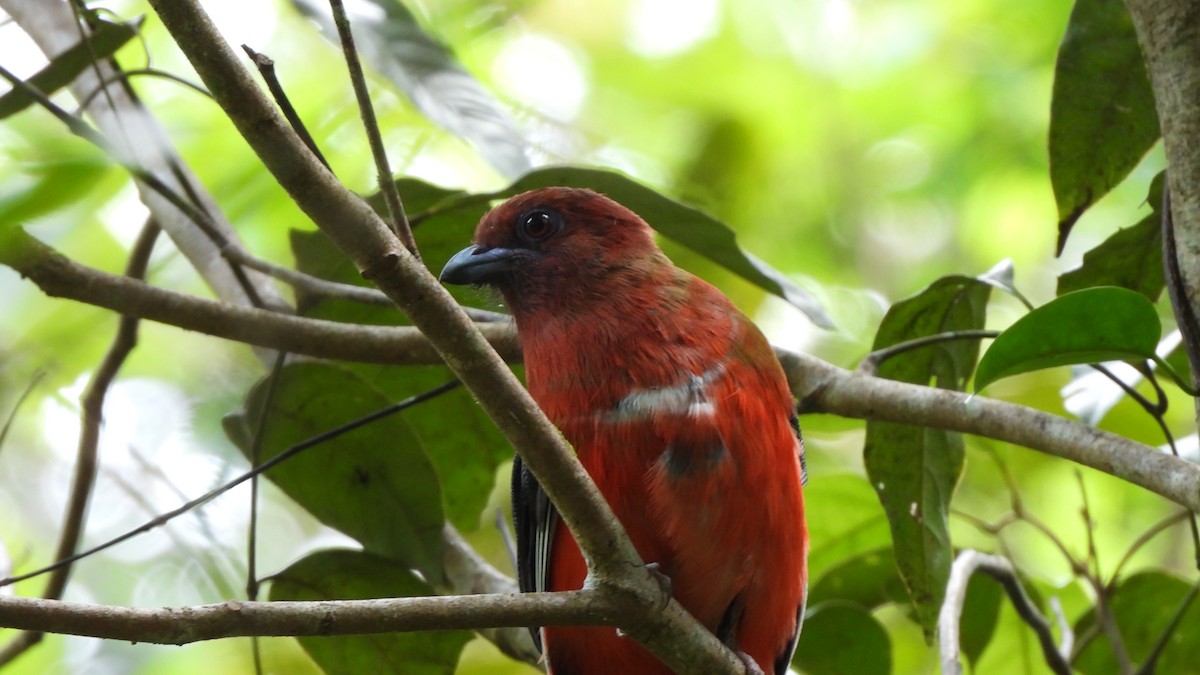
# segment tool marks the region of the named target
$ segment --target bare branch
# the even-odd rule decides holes
[[[912,424],[972,434],[1022,446],[1082,464],[1129,481],[1192,510],[1200,510],[1200,467],[1140,443],[1032,408],[946,390],[895,382],[843,369],[811,356],[777,349],[793,394],[799,399],[801,412],[822,412],[847,417]],[[440,355],[416,328],[362,326],[298,317],[229,305],[158,288],[77,264],[15,227],[0,236],[0,262],[36,282],[48,295],[64,297],[223,338],[314,357],[364,362],[413,365],[442,363]],[[477,325],[486,340],[509,362],[520,362],[520,350],[511,322]]]
[[[283,636],[373,634],[389,632],[484,628],[549,621],[557,625],[610,625],[629,608],[617,597],[592,589],[555,593],[417,597],[369,600],[248,602],[234,601],[208,605],[149,609],[118,607],[17,597],[0,597],[0,625],[19,629],[146,643],[182,645],[205,640],[247,636]]]
[[[962,612],[969,580],[976,571],[982,571],[997,580],[1004,587],[1018,614],[1037,634],[1046,662],[1052,671],[1060,675],[1071,675],[1071,668],[1067,661],[1068,654],[1055,645],[1049,622],[1041,614],[1025,592],[1011,564],[1006,558],[984,554],[968,548],[959,554],[952,566],[943,604],[938,617],[938,634],[943,675],[961,675],[963,671],[959,655],[959,622]]]

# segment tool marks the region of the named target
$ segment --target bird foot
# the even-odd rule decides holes
[[[735,654],[745,667],[745,671],[746,675],[764,675],[764,673],[755,660],[746,653],[739,650],[735,650]]]
[[[658,583],[666,599],[663,608],[664,610],[666,605],[673,596],[673,583],[670,577],[661,571],[660,563],[652,562],[645,565],[645,568],[653,579]]]

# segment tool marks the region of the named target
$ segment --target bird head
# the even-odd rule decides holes
[[[443,283],[485,285],[497,288],[519,319],[524,312],[576,310],[634,284],[635,280],[659,269],[666,259],[654,242],[649,226],[635,213],[607,197],[587,189],[552,187],[521,193],[495,207],[484,216],[475,232],[474,243],[450,258],[439,277]]]

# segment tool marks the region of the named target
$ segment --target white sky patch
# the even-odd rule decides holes
[[[575,118],[581,109],[588,92],[588,84],[584,66],[575,54],[561,43],[548,37],[534,34],[525,34],[510,41],[502,49],[493,63],[493,73],[498,83],[519,106],[528,107],[559,121],[569,121]]]
[[[634,51],[648,57],[666,57],[687,51],[700,42],[716,34],[719,27],[720,13],[720,0],[636,0],[629,17],[627,42]]]
[[[754,318],[755,322],[763,332],[770,344],[794,351],[803,352],[811,351],[823,331],[814,324],[797,308],[777,297],[768,295],[760,307]]]
[[[245,44],[257,49],[265,48],[269,39],[274,32],[277,20],[276,2],[269,2],[238,0],[205,0],[203,7],[222,34],[231,45],[240,45]],[[347,5],[354,5],[358,3],[348,1]]]
[[[127,182],[116,195],[101,207],[97,214],[102,226],[125,248],[131,248],[145,224],[149,211],[141,201],[137,190],[131,182]]]
[[[47,60],[41,51],[36,45],[15,22],[10,22],[0,26],[0,62],[9,70],[19,77],[27,78],[46,65]],[[0,21],[6,20],[9,16],[0,10]],[[6,81],[0,91],[6,91],[10,88]]]

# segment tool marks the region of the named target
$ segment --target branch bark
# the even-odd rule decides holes
[[[218,604],[147,609],[97,605],[20,597],[0,597],[0,625],[34,631],[147,643],[181,645],[201,641],[242,636],[295,636],[369,634],[390,632],[459,629],[481,629],[498,626],[525,625],[546,621],[560,625],[615,625],[631,609],[625,599],[599,589],[555,593],[417,597],[367,600],[260,602],[229,601]]]
[[[865,373],[848,371],[808,355],[776,350],[802,412],[835,414],[844,417],[903,423],[961,432],[1008,442],[1076,462],[1129,481],[1192,510],[1200,510],[1200,467],[1140,443],[1032,408],[946,390],[884,380]],[[318,358],[410,365],[442,363],[441,358],[428,339],[415,328],[352,325],[237,307],[154,287],[77,264],[17,228],[0,235],[0,262],[28,277],[47,293],[229,339]],[[476,327],[507,362],[520,362],[520,350],[511,323],[485,323]]]
[[[1200,5],[1189,0],[1124,0],[1131,15],[1146,64],[1156,104],[1167,162],[1172,230],[1164,241],[1174,241],[1175,259],[1166,263],[1178,271],[1180,288],[1172,288],[1172,296],[1179,325],[1189,347],[1193,383],[1200,382],[1200,327],[1195,324],[1195,317],[1200,317]],[[1200,420],[1200,397],[1196,401],[1197,419]]]

